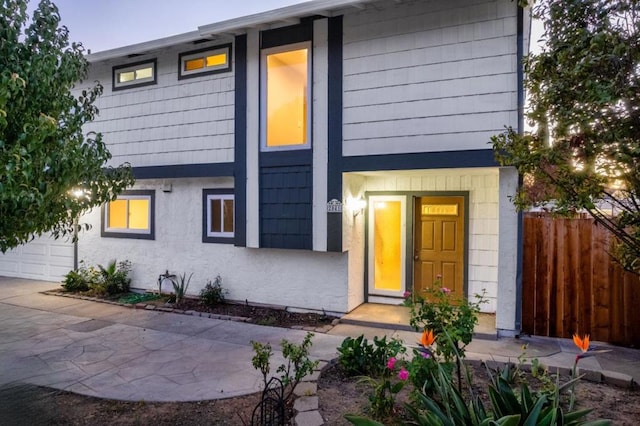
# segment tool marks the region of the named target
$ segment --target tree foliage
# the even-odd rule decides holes
[[[614,233],[618,242],[611,254],[626,268],[638,272],[640,267],[640,4],[637,0],[539,0],[533,7],[533,16],[543,21],[545,46],[539,54],[532,54],[525,58],[525,87],[530,98],[527,117],[534,130],[521,135],[512,129],[492,138],[495,155],[501,164],[515,166],[524,178],[513,201],[521,209],[542,205],[559,214],[568,215],[577,211],[586,211],[600,224]]]
[[[111,157],[100,134],[90,133],[85,136],[83,126],[91,121],[99,113],[94,103],[103,90],[100,83],[74,94],[70,91],[87,76],[88,62],[83,55],[84,49],[80,43],[69,43],[67,27],[61,26],[57,7],[48,0],[42,0],[29,21],[26,11],[26,0],[0,0],[0,251],[4,252],[45,232],[51,231],[57,236],[72,233],[73,219],[88,209],[113,199],[126,187],[134,183],[128,164],[116,168],[105,166]],[[82,196],[78,197],[78,190],[82,190]]]

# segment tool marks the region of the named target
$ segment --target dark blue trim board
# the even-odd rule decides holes
[[[262,31],[261,34],[260,48],[263,49],[312,40],[313,38],[313,19],[303,19],[300,24],[269,30]]]
[[[203,164],[196,164],[174,165],[158,166],[136,167],[132,168],[133,174],[136,179],[154,179],[177,178],[204,177],[213,177],[234,176],[234,163],[205,163]]]
[[[499,165],[494,159],[493,150],[488,149],[484,150],[452,151],[417,153],[360,156],[350,156],[342,158],[342,172],[367,171],[429,169],[456,168],[485,167],[495,167]]]
[[[234,102],[235,106],[234,143],[234,178],[235,225],[234,242],[235,246],[242,247],[246,247],[246,210],[247,150],[246,146],[247,142],[246,130],[247,116],[247,35],[240,35],[235,37],[235,95]]]
[[[342,200],[342,161],[343,94],[343,16],[337,16],[328,19],[328,154],[327,177],[327,202],[333,199]],[[342,252],[342,214],[327,213],[327,252]]]

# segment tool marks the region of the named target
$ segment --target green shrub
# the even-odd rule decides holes
[[[454,368],[454,364],[450,362],[440,362],[433,356],[424,351],[413,349],[413,357],[408,364],[407,368],[410,373],[410,380],[416,392],[421,391],[428,395],[432,395],[435,390],[433,382],[431,379],[432,375],[440,368],[443,368],[450,378]]]
[[[69,271],[65,276],[61,284],[64,290],[70,292],[81,292],[88,291],[92,285],[99,280],[98,272],[95,268],[86,266],[83,261],[81,261],[78,269]]]
[[[382,338],[374,337],[374,344],[370,344],[363,334],[354,339],[350,337],[345,338],[340,347],[336,348],[339,354],[338,361],[348,375],[363,375],[380,376],[384,371],[387,362],[390,358],[406,352],[401,340],[394,338],[388,341],[386,335]]]
[[[62,286],[65,291],[72,292],[80,292],[89,290],[89,286],[85,276],[79,271],[71,270],[66,274],[64,279],[62,282]]]
[[[470,343],[473,336],[474,328],[478,321],[477,316],[480,311],[480,304],[486,302],[484,295],[476,295],[476,302],[471,302],[465,298],[457,299],[451,296],[449,289],[442,287],[439,278],[431,288],[426,289],[423,294],[415,295],[411,298],[407,298],[405,304],[410,306],[411,311],[410,325],[419,332],[429,329],[435,333],[438,353],[444,357],[446,361],[451,362],[458,356],[464,358],[464,347]]]
[[[99,271],[99,280],[90,285],[90,288],[97,294],[110,296],[129,292],[131,280],[128,275],[131,270],[131,263],[127,260],[117,263],[115,259],[106,266],[98,265]]]
[[[205,286],[200,293],[200,300],[205,306],[209,307],[213,307],[219,304],[224,303],[225,299],[225,295],[229,292],[222,288],[222,280],[219,274],[213,282],[209,280]]]

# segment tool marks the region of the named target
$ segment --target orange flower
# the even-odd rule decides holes
[[[435,342],[435,338],[434,334],[432,330],[425,330],[422,334],[420,344],[425,348],[430,346]]]
[[[573,336],[573,340],[575,345],[584,353],[588,351],[589,349],[590,344],[589,339],[589,335],[584,335],[584,337],[580,338],[576,332]]]

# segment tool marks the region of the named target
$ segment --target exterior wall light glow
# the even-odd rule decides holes
[[[349,209],[352,213],[355,218],[358,214],[359,214],[365,209],[366,205],[367,204],[365,199],[361,198],[356,198],[350,197],[346,200],[345,204],[348,210]]]

